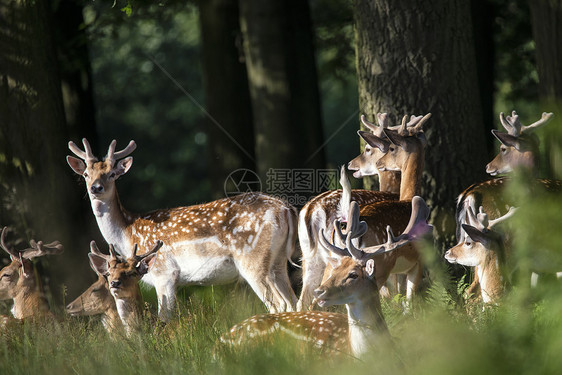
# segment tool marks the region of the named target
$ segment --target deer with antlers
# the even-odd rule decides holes
[[[66,312],[72,316],[84,316],[101,315],[101,321],[107,332],[111,334],[118,331],[123,327],[114,298],[111,294],[107,278],[104,274],[100,274],[90,259],[90,265],[99,278],[79,296],[66,307]]]
[[[506,281],[502,273],[502,268],[505,264],[508,250],[506,246],[505,236],[493,228],[498,224],[507,220],[516,212],[515,208],[511,207],[506,214],[494,220],[490,220],[481,206],[477,215],[470,207],[468,210],[470,224],[462,224],[462,228],[466,234],[460,242],[454,247],[448,250],[444,256],[447,261],[454,264],[459,264],[472,267],[476,267],[476,271],[480,285],[481,296],[483,303],[495,303],[503,294]]]
[[[125,329],[128,336],[139,330],[142,320],[142,297],[138,283],[143,276],[147,273],[153,265],[156,258],[157,252],[163,245],[162,241],[157,241],[151,250],[141,255],[137,255],[137,244],[134,245],[133,255],[126,259],[118,255],[115,251],[113,245],[109,245],[109,255],[101,253],[97,247],[96,243],[92,240],[91,245],[91,251],[88,255],[91,263],[97,273],[106,277],[110,292],[114,299],[118,314]]]
[[[511,116],[506,116],[501,112],[499,116],[500,122],[507,133],[492,130],[492,134],[501,142],[500,152],[496,156],[486,167],[486,172],[494,176],[505,173],[510,173],[515,169],[523,169],[534,174],[538,169],[538,152],[539,148],[538,138],[532,132],[550,121],[553,116],[553,113],[543,113],[540,119],[533,123],[526,126],[522,124],[517,114],[514,110]],[[469,210],[476,212],[481,205],[490,218],[498,218],[506,214],[508,207],[517,203],[509,200],[505,193],[506,188],[509,184],[509,178],[502,177],[489,180],[471,185],[458,196],[456,214],[457,230],[457,240],[462,242],[465,233],[462,229],[462,224],[469,224]],[[538,188],[548,192],[559,193],[562,189],[562,184],[560,180],[538,179],[532,184],[532,188]],[[468,294],[476,294],[478,289],[478,275],[477,268],[475,268],[475,276],[473,282],[468,290]]]
[[[296,243],[296,209],[281,200],[261,193],[248,193],[203,204],[185,207],[157,210],[144,215],[132,214],[123,207],[118,196],[115,181],[130,169],[133,159],[129,156],[137,146],[133,140],[123,151],[115,152],[116,140],[111,143],[106,157],[101,162],[94,156],[87,140],[83,139],[84,151],[69,141],[69,148],[79,158],[67,156],[68,165],[78,174],[84,177],[93,212],[101,232],[107,242],[115,246],[115,252],[127,258],[132,255],[133,244],[138,244],[139,254],[146,253],[153,242],[160,239],[164,244],[148,273],[143,277],[143,281],[155,287],[158,298],[159,316],[162,320],[168,320],[175,305],[175,290],[180,285],[209,285],[230,283],[243,277],[271,312],[295,309],[296,297],[290,285],[287,268],[287,261],[294,251]]]
[[[405,126],[423,138],[422,125],[428,119],[421,116],[411,116],[410,121],[399,126],[389,127],[388,117],[386,113],[377,114],[379,126],[368,122],[363,115],[361,119],[363,123],[371,132],[358,131],[358,134],[367,142],[364,152],[349,163],[349,168],[355,170],[354,176],[361,177],[378,173],[381,191],[374,191],[358,189],[352,190],[347,179],[342,177],[339,181],[347,189],[330,191],[321,194],[309,201],[300,211],[298,228],[299,234],[299,241],[303,256],[303,285],[297,308],[301,312],[310,306],[313,298],[313,291],[320,283],[322,276],[327,264],[327,260],[322,252],[318,251],[320,245],[317,235],[321,229],[334,230],[331,226],[334,220],[339,218],[345,221],[350,201],[355,201],[362,206],[377,202],[396,200],[400,197],[394,193],[400,191],[400,171],[381,171],[376,168],[376,163],[386,151],[382,151],[372,143],[372,138],[384,139],[384,129],[392,130]],[[342,176],[345,170],[342,166]]]
[[[41,288],[41,284],[34,270],[31,260],[42,256],[58,254],[62,253],[63,247],[58,240],[48,244],[45,244],[41,241],[30,240],[30,248],[20,251],[16,251],[6,244],[6,236],[8,228],[4,226],[0,239],[0,245],[4,251],[8,253],[12,262],[0,270],[0,300],[5,300],[12,299],[14,303],[12,310],[13,318],[21,320],[26,319],[41,319],[54,317],[49,308],[49,306]]]
[[[350,219],[346,231],[337,231],[338,240],[346,245],[342,247],[332,244],[325,236],[324,229],[320,230],[319,237],[322,250],[329,254],[329,262],[333,266],[329,274],[325,276],[320,286],[314,291],[315,301],[321,307],[345,304],[347,308],[347,315],[327,312],[313,311],[258,315],[237,324],[221,337],[221,342],[235,346],[247,343],[258,338],[268,338],[275,334],[284,334],[299,340],[310,342],[319,347],[329,351],[346,352],[358,358],[374,347],[390,344],[390,336],[381,309],[376,276],[377,262],[372,258],[383,253],[391,253],[429,230],[430,226],[426,222],[429,211],[422,198],[416,196],[412,201],[412,214],[408,226],[402,235],[395,237],[389,226],[387,229],[388,239],[386,243],[372,247],[359,249],[352,243],[352,239],[360,237],[367,229],[366,224],[359,219],[359,209],[356,202],[351,202],[348,215]],[[341,222],[336,220],[333,227],[340,228]]]

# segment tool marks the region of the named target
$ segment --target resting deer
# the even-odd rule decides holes
[[[321,229],[332,230],[331,226],[334,220],[340,218],[346,220],[345,216],[350,200],[356,201],[361,206],[375,202],[394,200],[400,198],[394,193],[400,190],[400,173],[393,171],[381,171],[376,168],[376,163],[386,150],[382,151],[373,145],[372,137],[382,138],[384,129],[395,129],[399,127],[388,127],[387,113],[377,115],[380,126],[375,125],[365,120],[364,116],[360,117],[363,123],[372,133],[361,131],[357,132],[367,143],[364,152],[349,163],[349,168],[356,170],[354,176],[361,177],[373,174],[378,171],[381,191],[374,191],[359,189],[352,190],[347,179],[339,181],[342,185],[347,183],[348,188],[345,194],[340,190],[329,191],[321,194],[309,201],[300,211],[298,228],[299,236],[299,241],[303,256],[303,285],[297,308],[298,312],[309,308],[313,298],[313,291],[320,283],[327,261],[326,257],[319,250],[319,240],[317,235]],[[421,127],[424,121],[421,116],[412,116],[406,126],[421,135]],[[339,202],[345,202],[344,206]],[[346,170],[342,166],[342,171]]]
[[[118,314],[128,335],[139,330],[142,320],[142,297],[138,283],[143,276],[148,272],[153,265],[157,256],[157,252],[162,246],[162,242],[158,240],[151,250],[141,256],[137,255],[137,245],[135,244],[132,256],[126,259],[116,254],[113,245],[109,245],[110,256],[106,255],[100,252],[93,240],[91,243],[91,251],[88,255],[91,263],[97,273],[107,277],[107,282],[110,292],[114,299]]]
[[[66,312],[72,316],[82,316],[101,315],[101,320],[104,327],[109,334],[113,333],[123,327],[115,302],[114,298],[111,294],[106,276],[99,272],[90,259],[90,266],[95,271],[98,276],[97,280],[78,297],[66,306]],[[92,241],[91,247],[95,247],[95,242]]]
[[[340,240],[347,244],[342,248],[332,244],[326,239],[323,228],[318,235],[323,250],[329,253],[329,260],[333,267],[321,284],[314,292],[316,302],[322,307],[345,304],[347,308],[347,315],[327,312],[313,311],[258,315],[248,319],[236,325],[220,338],[222,342],[231,345],[241,345],[252,341],[259,337],[266,338],[278,333],[285,334],[296,339],[310,342],[328,351],[347,352],[356,357],[360,357],[374,347],[386,345],[391,342],[387,327],[382,313],[376,278],[376,262],[372,258],[378,254],[392,252],[427,230],[427,207],[421,198],[417,197],[411,202],[414,206],[411,220],[406,231],[396,238],[388,227],[388,241],[384,244],[362,249],[356,248],[351,241],[365,231],[365,222],[359,223],[359,210],[355,201],[350,204],[349,218],[351,223],[344,237],[340,231]]]
[[[539,120],[527,126],[523,126],[514,110],[511,116],[505,116],[501,112],[499,117],[502,125],[508,133],[502,133],[496,130],[492,130],[493,135],[501,142],[500,152],[496,156],[486,167],[486,172],[494,176],[504,173],[510,173],[515,169],[521,168],[534,174],[538,169],[538,138],[531,132],[546,124],[552,117],[553,113],[543,113]],[[462,242],[464,233],[461,229],[463,224],[468,223],[468,213],[470,208],[475,213],[480,205],[491,219],[498,218],[506,213],[506,208],[517,203],[509,200],[505,193],[505,189],[510,180],[506,178],[497,178],[472,185],[460,194],[457,200],[456,218],[457,226],[457,240]],[[532,187],[542,189],[549,192],[561,192],[562,184],[559,180],[537,179]],[[475,270],[475,278],[467,293],[471,294],[476,293],[478,286],[477,270]]]
[[[209,285],[231,283],[243,277],[271,312],[293,310],[296,303],[296,297],[290,285],[287,268],[287,261],[294,251],[296,243],[296,209],[281,200],[261,193],[249,193],[194,206],[157,210],[144,215],[133,214],[126,210],[120,202],[115,184],[116,180],[131,168],[133,159],[129,155],[136,147],[134,140],[122,151],[115,152],[116,141],[112,142],[104,160],[100,161],[94,156],[87,140],[83,139],[84,151],[80,150],[73,142],[69,142],[69,148],[78,158],[67,156],[68,165],[78,174],[84,177],[93,212],[101,232],[107,243],[113,244],[117,253],[125,257],[132,256],[133,244],[138,244],[140,254],[145,253],[156,239],[162,240],[163,246],[151,270],[143,277],[143,281],[155,287],[158,298],[159,318],[167,321],[175,304],[175,291],[179,285]]]
[[[0,270],[0,300],[5,300],[12,299],[14,303],[13,307],[11,311],[14,318],[19,320],[28,319],[33,320],[37,319],[54,318],[41,287],[41,283],[34,270],[31,259],[47,255],[61,254],[63,250],[63,246],[57,241],[45,245],[42,241],[36,242],[33,240],[29,241],[31,247],[21,251],[16,251],[9,247],[5,241],[8,227],[4,227],[0,239],[0,247],[10,255],[11,263]]]
[[[450,263],[473,267],[477,267],[475,271],[477,273],[480,286],[481,295],[483,303],[496,303],[503,294],[506,281],[502,274],[508,250],[506,247],[505,238],[503,234],[497,231],[493,230],[497,224],[503,222],[509,218],[514,214],[515,210],[512,206],[505,215],[493,220],[489,220],[488,216],[481,206],[479,212],[476,216],[470,207],[468,210],[470,224],[462,224],[462,227],[466,234],[460,242],[454,247],[448,250],[443,257]]]

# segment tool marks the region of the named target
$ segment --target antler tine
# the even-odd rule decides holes
[[[542,126],[549,122],[552,118],[553,116],[553,112],[549,113],[543,112],[540,119],[537,121],[527,126],[522,126],[521,129],[521,133],[530,132],[537,128]]]
[[[338,220],[334,220],[333,226],[336,234],[340,242],[345,244],[346,238],[347,238],[347,234],[344,234],[342,231],[341,226],[341,222]]]
[[[481,205],[479,208],[479,213],[476,215],[477,219],[478,222],[481,227],[481,229],[488,229],[489,227],[489,221],[488,216],[484,211],[483,207]]]
[[[419,196],[414,196],[411,203],[412,207],[412,211],[409,222],[406,228],[403,232],[401,236],[405,235],[414,239],[422,236],[432,230],[432,226],[429,224],[427,222],[430,212],[429,208],[424,200]]]
[[[115,251],[114,246],[113,244],[109,244],[109,248],[110,256],[112,259],[118,259],[117,253]]]
[[[425,123],[431,118],[432,114],[433,113],[428,113],[422,117],[417,123],[412,126],[410,132],[415,133],[422,131],[422,128]]]
[[[84,147],[84,151],[80,150],[80,148],[72,141],[71,140],[68,144],[69,149],[77,156],[82,159],[88,164],[93,163],[98,161],[98,159],[94,156],[90,145],[86,138],[83,138],[82,140]]]
[[[322,227],[319,232],[319,241],[322,246],[327,250],[341,257],[348,256],[350,256],[349,255],[345,249],[342,249],[330,243],[326,238],[324,233],[324,229]]]
[[[389,123],[388,114],[386,113],[377,113],[377,117],[376,115],[379,125],[383,128],[384,128],[388,127]]]
[[[163,242],[161,240],[157,240],[155,244],[151,250],[144,254],[139,256],[136,256],[137,260],[141,260],[155,253],[163,246]],[[136,255],[136,252],[135,253]]]
[[[492,229],[495,225],[504,221],[514,215],[518,208],[512,206],[512,207],[509,208],[508,212],[504,215],[496,219],[492,220],[489,221],[489,224],[488,229]]]
[[[422,115],[416,116],[411,114],[410,119],[407,123],[407,127],[412,127],[416,125],[423,117]]]
[[[408,135],[407,126],[407,121],[408,115],[404,115],[402,119],[402,121],[398,131],[400,135],[404,136]]]
[[[112,166],[116,159],[115,158],[115,150],[117,141],[114,138],[110,144],[108,150],[108,152],[105,158],[107,160],[111,161]]]
[[[363,259],[366,253],[360,249],[356,248],[353,244],[351,235],[346,238],[346,248],[349,253],[354,259],[361,260]]]
[[[512,111],[512,115],[511,116],[507,116],[506,118],[511,124],[517,133],[517,135],[520,135],[521,134],[521,130],[523,126],[521,122],[520,121],[519,117],[516,112],[517,111]]]
[[[33,238],[30,242],[31,248],[26,249],[20,252],[22,258],[31,259],[42,256],[47,255],[54,255],[62,253],[64,249],[63,245],[59,241],[55,241],[49,244],[45,244],[41,241],[36,242]]]
[[[114,159],[117,160],[121,159],[127,156],[133,152],[136,148],[137,146],[134,140],[131,140],[127,146],[122,150],[114,153]]]
[[[375,134],[379,134],[380,132],[380,130],[378,126],[366,120],[366,119],[365,115],[361,115],[361,121],[365,127],[372,131]]]
[[[506,118],[503,112],[500,112],[499,118],[501,123],[504,128],[508,133],[509,134],[514,136],[518,136],[520,135],[519,130],[513,125],[511,121],[511,117],[509,116]],[[515,111],[512,112],[515,114]]]
[[[8,228],[6,225],[2,230],[1,236],[0,239],[0,245],[4,251],[6,251],[10,256],[15,258],[19,258],[19,253],[10,248],[6,245],[5,240],[6,234],[8,230]]]
[[[108,261],[109,261],[110,257],[111,259],[110,255],[105,254],[100,251],[95,241],[91,241],[90,244],[90,252],[99,256],[103,258]]]

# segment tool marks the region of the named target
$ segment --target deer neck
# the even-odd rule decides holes
[[[402,170],[400,189],[400,200],[411,200],[416,195],[421,195],[421,179],[424,167],[424,154],[423,149],[418,152],[413,153],[408,157]]]
[[[484,303],[494,303],[500,298],[503,293],[504,287],[504,281],[500,269],[500,264],[498,256],[491,252],[482,266],[478,267],[478,275],[481,287],[481,295]]]
[[[116,298],[115,302],[118,314],[122,323],[125,328],[127,335],[131,335],[131,333],[139,330],[142,319],[142,298],[140,294],[140,289],[138,289],[135,297],[125,298]]]
[[[388,329],[382,313],[379,295],[375,286],[375,290],[367,292],[360,298],[352,303],[346,305],[348,313],[349,333],[349,340],[352,352],[357,358],[374,347],[378,347],[384,345],[384,341],[388,340]]]
[[[134,219],[133,215],[126,211],[122,205],[116,190],[114,188],[114,194],[109,198],[104,200],[93,198],[91,200],[92,209],[101,233],[108,244],[113,244],[117,252],[125,257],[129,257],[131,248],[130,239],[130,226]]]
[[[101,321],[103,325],[107,332],[111,333],[117,329],[118,327],[122,326],[122,322],[116,307],[113,303],[112,306],[106,309],[102,315]]]
[[[50,310],[46,299],[43,293],[37,289],[24,289],[17,294],[13,299],[14,303],[12,310],[13,316],[18,319],[35,318],[42,317],[50,315]]]
[[[401,177],[401,172],[395,171],[379,171],[379,190],[385,192],[396,193],[396,194],[400,193]]]

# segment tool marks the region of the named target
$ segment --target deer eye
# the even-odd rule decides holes
[[[115,172],[112,172],[109,176],[109,178],[115,178],[116,175]]]
[[[358,274],[354,272],[350,273],[347,277],[347,279],[356,279],[358,278]]]
[[[84,178],[88,178],[89,176],[87,172],[84,172],[83,175]]]
[[[501,152],[504,153],[507,151],[507,147],[504,146],[500,148]]]
[[[390,145],[389,150],[390,152],[394,152],[395,151],[395,147],[391,146]]]
[[[0,277],[0,279],[9,278],[7,279],[11,278],[12,274],[6,274],[8,273],[4,274]]]
[[[472,242],[468,241],[465,241],[465,245],[468,247],[472,247]]]
[[[366,147],[365,150],[366,153],[371,153],[371,148],[370,147]]]

